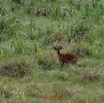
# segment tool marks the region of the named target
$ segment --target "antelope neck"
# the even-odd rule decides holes
[[[57,50],[57,55],[60,56],[60,50]]]

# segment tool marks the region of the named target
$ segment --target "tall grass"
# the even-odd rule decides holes
[[[3,103],[7,102],[8,103],[16,102],[21,103],[36,103],[40,102],[44,103],[45,102],[49,103],[53,102],[56,103],[60,102],[63,103],[94,103],[92,102],[99,103],[103,103],[104,91],[103,87],[104,83],[104,69],[103,71],[104,63],[103,64],[104,56],[104,28],[104,0],[89,0],[85,1],[81,0],[0,0],[0,102]],[[53,49],[53,45],[62,45],[64,49],[60,52],[73,52],[79,54],[79,59],[78,63],[81,64],[81,68],[74,66],[70,64],[65,64],[60,70],[60,63],[56,53]],[[54,101],[49,98],[53,96],[61,96],[61,100],[54,100]],[[48,96],[48,100],[44,100],[43,96]]]

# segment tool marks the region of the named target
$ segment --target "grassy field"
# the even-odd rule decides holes
[[[102,0],[0,0],[0,103],[104,103],[104,1]],[[75,53],[80,56],[78,62],[82,67],[75,66],[77,65],[66,64],[60,69],[60,64],[56,52],[52,47],[56,45],[60,45],[63,47],[62,52],[68,52]]]

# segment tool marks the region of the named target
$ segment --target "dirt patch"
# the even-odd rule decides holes
[[[89,72],[91,73],[87,73],[81,80],[82,83],[85,83],[94,82],[94,81],[103,79],[103,74],[95,72]]]
[[[0,75],[14,77],[23,77],[31,72],[30,71],[28,68],[29,66],[24,62],[15,62],[13,63],[7,64],[3,64],[0,68]]]

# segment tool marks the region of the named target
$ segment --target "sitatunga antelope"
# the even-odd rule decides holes
[[[78,59],[78,56],[74,54],[70,53],[60,53],[60,51],[62,48],[62,46],[61,46],[57,45],[59,46],[54,46],[55,51],[56,50],[59,60],[62,62],[61,67],[61,69],[65,62],[66,63],[76,64],[79,66],[81,65],[77,64]]]

